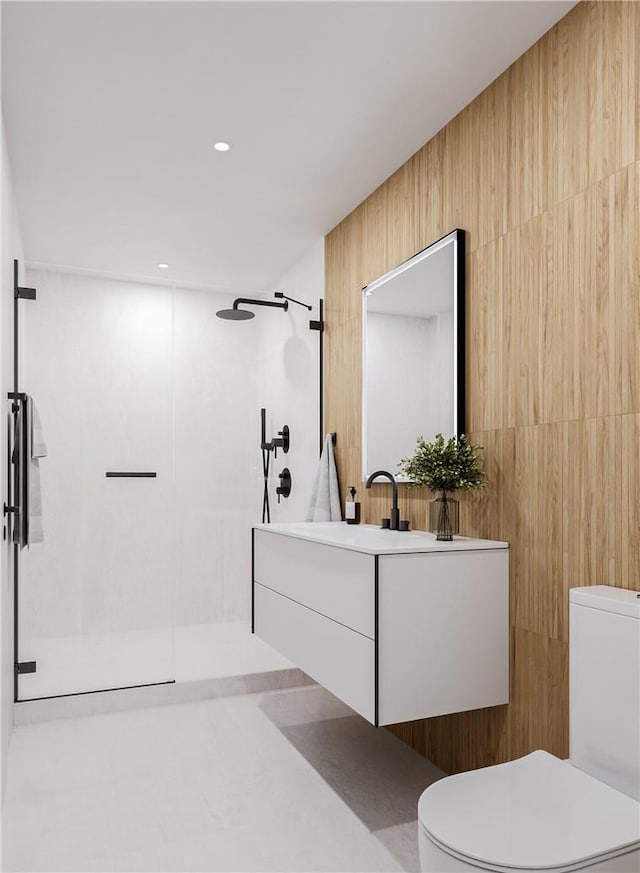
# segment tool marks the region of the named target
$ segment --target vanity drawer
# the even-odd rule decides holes
[[[254,587],[255,619],[255,633],[370,722],[374,723],[374,644],[372,640],[257,583]]]
[[[509,703],[509,628],[508,549],[424,554],[382,555],[379,560],[379,724],[389,724]]]
[[[374,556],[259,530],[254,531],[254,581],[373,639],[374,635]]]

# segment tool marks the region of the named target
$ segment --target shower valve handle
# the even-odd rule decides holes
[[[286,498],[290,495],[292,482],[290,470],[285,467],[279,474],[280,484],[276,489],[276,493],[278,497],[278,503],[280,503],[281,496]]]

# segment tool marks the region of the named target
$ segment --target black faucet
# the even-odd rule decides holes
[[[366,484],[366,488],[369,489],[374,481],[378,478],[383,477],[389,480],[393,487],[393,503],[389,519],[382,519],[382,528],[388,527],[392,530],[409,530],[408,522],[404,521],[400,523],[400,515],[398,505],[398,490],[397,483],[393,475],[387,471],[380,470],[371,474],[368,478]]]

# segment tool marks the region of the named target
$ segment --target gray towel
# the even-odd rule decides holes
[[[16,474],[15,479],[17,487],[14,502],[21,508],[14,518],[13,541],[22,548],[43,540],[42,511],[40,484],[39,458],[47,456],[47,449],[38,412],[31,397],[27,397],[26,403],[21,402],[15,423],[13,454],[12,459]]]
[[[42,504],[40,482],[39,459],[47,456],[47,448],[38,411],[31,397],[28,397],[29,436],[30,449],[29,453],[28,488],[29,492],[28,497],[27,545],[43,541],[42,510]]]
[[[305,520],[311,522],[342,521],[342,512],[337,473],[331,435],[327,435],[325,441],[312,491],[311,499]]]

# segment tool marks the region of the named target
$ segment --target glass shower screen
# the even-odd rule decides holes
[[[172,681],[174,677],[173,597],[177,566],[173,456],[173,303],[171,289],[42,272],[31,272],[28,283],[38,288],[37,302],[21,310],[21,384],[38,408],[49,454],[39,462],[43,511],[44,541],[23,549],[20,556],[19,639],[21,661],[37,661],[37,671],[19,676],[19,699],[23,700]]]

